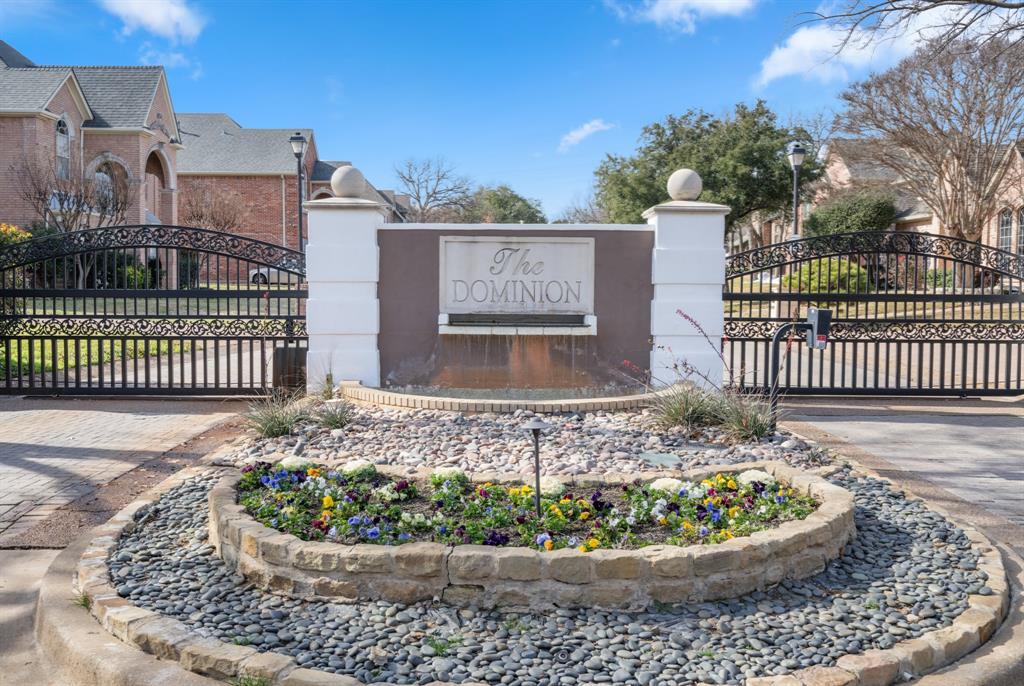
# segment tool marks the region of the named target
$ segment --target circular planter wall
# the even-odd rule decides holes
[[[685,472],[644,473],[645,480],[668,476],[698,481],[721,471],[765,470],[783,483],[817,499],[821,505],[808,517],[718,544],[682,546],[657,545],[627,550],[603,549],[585,553],[571,548],[545,552],[528,548],[469,545],[450,546],[421,542],[395,546],[307,542],[261,525],[237,503],[238,472],[223,478],[210,493],[210,539],[225,562],[261,588],[293,596],[384,600],[407,603],[436,599],[452,605],[543,610],[555,607],[642,609],[654,602],[696,602],[734,597],[790,579],[801,579],[821,571],[827,561],[836,557],[855,534],[853,495],[823,479],[772,461],[704,468]],[[579,476],[564,481],[582,486],[615,485],[634,480],[635,475],[604,475],[599,477]],[[521,483],[522,476],[482,473],[471,476],[477,482]],[[380,472],[409,477],[409,471],[377,466]]]

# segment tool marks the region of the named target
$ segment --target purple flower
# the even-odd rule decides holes
[[[763,493],[765,489],[765,485],[763,483],[755,481],[751,485],[755,493],[759,496]]]
[[[380,534],[380,529],[376,526],[366,531],[366,536],[371,539],[375,539],[379,538]]]
[[[779,504],[783,503],[786,501],[786,497],[781,495],[777,495],[776,497],[775,495],[775,502]]]
[[[707,536],[709,532],[708,528],[703,526],[702,526],[699,531],[700,536]]]
[[[540,547],[544,547],[544,545],[547,541],[551,540],[551,536],[548,533],[544,532],[537,535],[535,539],[535,543]]]
[[[484,545],[497,546],[506,545],[509,541],[509,536],[494,530],[487,531],[487,533],[483,542]]]
[[[353,516],[348,519],[348,524],[351,526],[356,526],[360,524],[362,519],[358,516]]]
[[[721,511],[716,509],[714,510],[713,510],[711,514],[711,518],[713,522],[717,522],[720,520],[721,516]]]

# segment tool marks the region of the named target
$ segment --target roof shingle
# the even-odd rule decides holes
[[[249,174],[275,174],[294,175],[296,171],[296,159],[287,140],[298,130],[309,140],[313,134],[312,129],[263,129],[243,128],[228,115],[219,113],[178,113],[178,120],[183,147],[177,154],[178,172],[185,174],[220,173]]]

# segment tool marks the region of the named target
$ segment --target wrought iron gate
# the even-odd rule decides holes
[[[1010,395],[1024,393],[1024,256],[968,241],[921,233],[882,231],[823,236],[770,245],[730,256],[726,264],[724,353],[734,385],[748,391],[768,388],[771,337],[782,322],[803,319],[809,306],[829,307],[834,311],[830,344],[825,351],[812,351],[794,341],[784,346],[779,390],[793,394],[934,395]]]
[[[49,235],[0,248],[0,393],[47,394],[229,395],[264,393],[276,385],[300,385],[306,345],[304,256],[296,251],[231,234],[195,228],[145,225],[112,227]]]

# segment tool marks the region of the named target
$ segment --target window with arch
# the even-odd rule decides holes
[[[70,178],[70,132],[66,120],[62,118],[56,122],[56,170],[58,178],[66,180]]]
[[[997,246],[1001,250],[1010,251],[1012,246],[1011,240],[1012,238],[1012,215],[1009,209],[1001,211],[999,216]]]
[[[94,181],[99,199],[102,204],[108,207],[114,206],[126,190],[127,180],[127,173],[118,163],[106,161],[96,167],[94,174]]]

